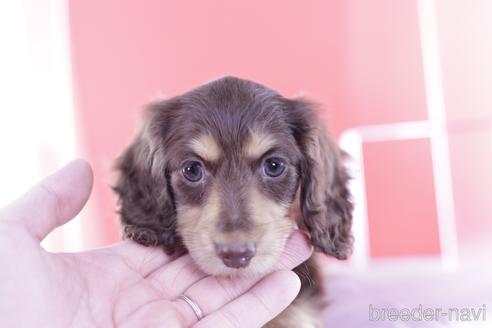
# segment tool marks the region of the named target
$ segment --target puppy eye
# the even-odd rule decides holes
[[[192,182],[196,182],[200,181],[203,177],[203,173],[204,169],[201,163],[197,161],[188,161],[190,162],[186,162],[182,169],[182,173],[184,177],[188,180]]]
[[[281,159],[277,158],[269,158],[264,161],[263,168],[264,174],[270,177],[277,177],[281,175],[284,172],[285,168],[285,164]]]

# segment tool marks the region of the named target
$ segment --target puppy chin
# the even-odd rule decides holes
[[[227,267],[217,256],[213,256],[210,258],[196,258],[190,251],[190,254],[194,261],[203,272],[214,276],[237,277],[251,277],[268,274],[273,271],[275,264],[279,261],[280,253],[274,257],[270,254],[267,256],[258,255],[252,258],[248,266],[241,268],[235,268]]]

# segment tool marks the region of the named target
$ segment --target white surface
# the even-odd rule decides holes
[[[329,303],[324,316],[325,327],[335,327],[339,328],[350,327],[492,327],[492,272],[483,270],[480,266],[458,271],[454,273],[442,273],[439,259],[420,259],[415,261],[411,260],[389,260],[371,264],[366,270],[355,270],[347,266],[335,266],[330,262],[326,277],[326,287]],[[369,307],[371,303],[374,308],[395,308],[399,310],[406,308],[412,310],[421,304],[423,309],[428,308],[439,308],[448,313],[450,309],[473,309],[477,311],[485,306],[486,312],[484,322],[482,315],[478,321],[456,321],[453,315],[453,321],[444,316],[438,321],[404,321],[400,320],[391,322],[387,319],[383,321],[369,321]]]

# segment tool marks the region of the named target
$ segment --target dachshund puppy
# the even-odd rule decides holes
[[[346,259],[350,253],[352,244],[351,226],[352,216],[352,205],[347,187],[348,176],[342,164],[342,151],[327,137],[311,103],[300,99],[288,99],[260,84],[232,77],[226,77],[211,82],[174,98],[149,105],[143,129],[117,162],[119,178],[114,188],[119,196],[121,220],[125,237],[147,246],[162,246],[168,254],[189,253],[196,264],[205,272],[212,275],[258,274],[268,272],[278,260],[287,238],[297,226],[307,231],[315,248],[339,259]],[[302,289],[295,302],[270,323],[267,327],[316,327],[323,302],[322,285],[312,258],[295,270],[301,277]]]

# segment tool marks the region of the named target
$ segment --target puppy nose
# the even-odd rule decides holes
[[[225,265],[232,268],[242,268],[247,267],[251,259],[255,254],[255,245],[252,243],[225,243],[223,244],[216,244],[216,250],[217,254],[222,260]]]

